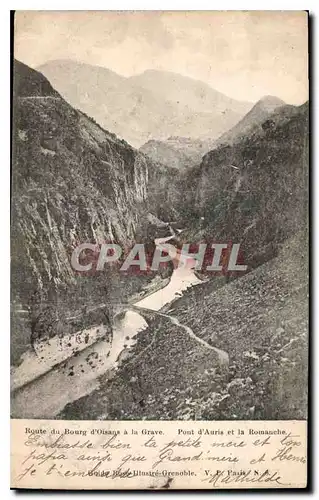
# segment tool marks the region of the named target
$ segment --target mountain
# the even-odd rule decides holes
[[[199,240],[212,237],[215,241],[231,241],[240,243],[247,262],[251,267],[256,267],[270,258],[275,257],[280,244],[286,239],[292,237],[307,222],[308,178],[308,102],[298,107],[280,107],[251,135],[241,139],[233,145],[220,146],[205,155],[200,165],[193,168],[186,172],[183,186],[184,216],[193,229],[186,237]]]
[[[139,150],[150,157],[153,161],[161,163],[165,165],[179,169],[186,169],[200,163],[203,156],[212,148],[214,141],[209,140],[191,139],[193,138],[171,136],[166,140],[161,141],[153,140],[149,141],[139,148]]]
[[[173,72],[154,70],[146,70],[141,74],[130,77],[130,81],[137,85],[153,92],[172,102],[186,106],[195,111],[200,112],[206,112],[214,110],[218,116],[218,114],[236,113],[240,114],[244,114],[252,107],[252,103],[235,100],[217,91],[204,82],[187,77]]]
[[[37,338],[43,334],[54,335],[62,325],[65,333],[76,326],[69,325],[65,318],[85,305],[104,303],[106,295],[110,296],[105,314],[110,317],[112,305],[132,293],[132,286],[139,286],[143,281],[126,280],[123,292],[118,288],[122,278],[118,276],[114,277],[105,271],[93,279],[89,276],[78,276],[71,267],[70,258],[75,245],[85,242],[99,243],[113,241],[127,248],[135,242],[137,233],[143,238],[148,224],[147,216],[151,202],[148,196],[148,183],[161,172],[158,166],[153,166],[147,157],[99,126],[90,118],[67,103],[42,74],[15,60],[13,80],[14,99],[13,106],[12,225],[12,292],[14,333],[19,339],[12,344],[18,346],[24,345],[25,339]],[[83,324],[93,318],[83,315]],[[155,190],[149,196],[155,198],[157,194]]]
[[[31,96],[34,98],[38,97],[45,98],[43,97],[62,98],[53,88],[48,80],[40,73],[29,67],[21,62],[16,60],[14,63],[14,86],[13,88],[14,98],[21,98],[25,97],[27,98]]]
[[[231,144],[250,134],[259,126],[277,109],[285,105],[285,102],[276,97],[270,96],[265,96],[257,102],[249,112],[233,127],[218,138],[215,144]]]
[[[157,72],[151,72],[151,82],[147,72],[135,77],[125,78],[105,68],[67,60],[57,60],[48,62],[38,68],[69,103],[95,119],[101,126],[112,131],[136,147],[140,146],[151,139],[163,140],[172,135],[203,139],[214,139],[234,125],[250,108],[252,104],[239,102],[224,96],[202,83],[173,73]],[[174,91],[177,76],[182,99],[177,100]],[[157,80],[163,77],[163,85],[158,85]]]

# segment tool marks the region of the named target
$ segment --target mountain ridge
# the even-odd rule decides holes
[[[96,120],[104,129],[111,130],[134,146],[139,147],[151,139],[165,140],[169,135],[189,136],[195,138],[211,139],[216,138],[235,124],[251,108],[252,103],[242,103],[221,94],[202,82],[198,84],[195,80],[180,75],[179,80],[183,82],[183,92],[178,92],[181,98],[175,99],[176,85],[173,81],[167,87],[166,96],[164,86],[156,82],[150,87],[148,82],[141,82],[141,77],[137,75],[125,78],[105,68],[67,60],[59,60],[46,63],[36,68],[47,77],[52,84],[72,106],[83,111]]]

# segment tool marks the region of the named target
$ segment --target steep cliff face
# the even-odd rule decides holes
[[[150,161],[144,156],[113,134],[107,132],[82,113],[72,108],[52,87],[43,75],[16,61],[14,68],[13,154],[12,225],[12,287],[13,301],[25,310],[36,295],[36,309],[46,302],[57,308],[57,302],[81,305],[81,295],[73,290],[84,290],[86,278],[76,276],[70,264],[71,252],[75,245],[84,242],[99,243],[111,240],[127,247],[133,243],[137,229],[147,210],[147,189]],[[97,301],[103,296],[110,277],[105,275],[93,285],[92,279],[83,302]]]
[[[141,208],[146,200],[146,188],[148,180],[148,168],[146,159],[126,143],[119,141],[115,136],[104,131],[91,120],[71,107],[55,92],[41,94],[41,80],[37,87],[33,84],[28,95],[19,95],[20,82],[19,65],[16,69],[16,82],[14,125],[13,208],[15,212],[14,220],[26,243],[26,250],[39,285],[47,279],[58,283],[72,277],[67,251],[76,243],[85,241],[96,242],[110,240],[125,244],[132,243]],[[37,268],[43,261],[43,269]]]

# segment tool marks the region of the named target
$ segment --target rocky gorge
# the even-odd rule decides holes
[[[306,414],[306,397],[302,392],[307,371],[307,315],[308,105],[288,106],[281,102],[263,112],[251,113],[244,125],[232,130],[231,140],[205,142],[206,154],[201,155],[203,140],[171,138],[169,155],[161,163],[162,141],[155,155],[134,148],[65,100],[42,74],[17,61],[14,67],[12,214],[12,310],[13,415],[20,417],[24,406],[29,417],[87,419],[148,418],[152,419],[304,418]],[[115,242],[127,249],[139,242],[154,248],[160,231],[173,232],[175,245],[215,241],[240,243],[249,272],[241,277],[234,275],[211,277],[202,272],[178,278],[172,266],[164,273],[125,275],[115,271],[83,275],[75,273],[70,264],[71,251],[81,242]],[[44,402],[37,415],[26,402],[38,397]],[[66,387],[61,398],[47,396],[54,393],[54,387]],[[296,378],[301,381],[294,392],[292,385]],[[182,154],[187,143],[188,155]]]

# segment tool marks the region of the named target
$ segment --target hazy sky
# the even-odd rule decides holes
[[[62,11],[58,12],[38,11],[16,12],[15,57],[34,68],[49,60],[66,58],[106,67],[124,76],[140,73],[147,69],[157,69],[177,72],[208,83],[214,88],[236,99],[255,101],[266,94],[275,95],[292,104],[300,104],[307,100],[308,93],[307,66],[307,17],[305,12],[265,12],[241,11],[219,12],[150,12]]]

